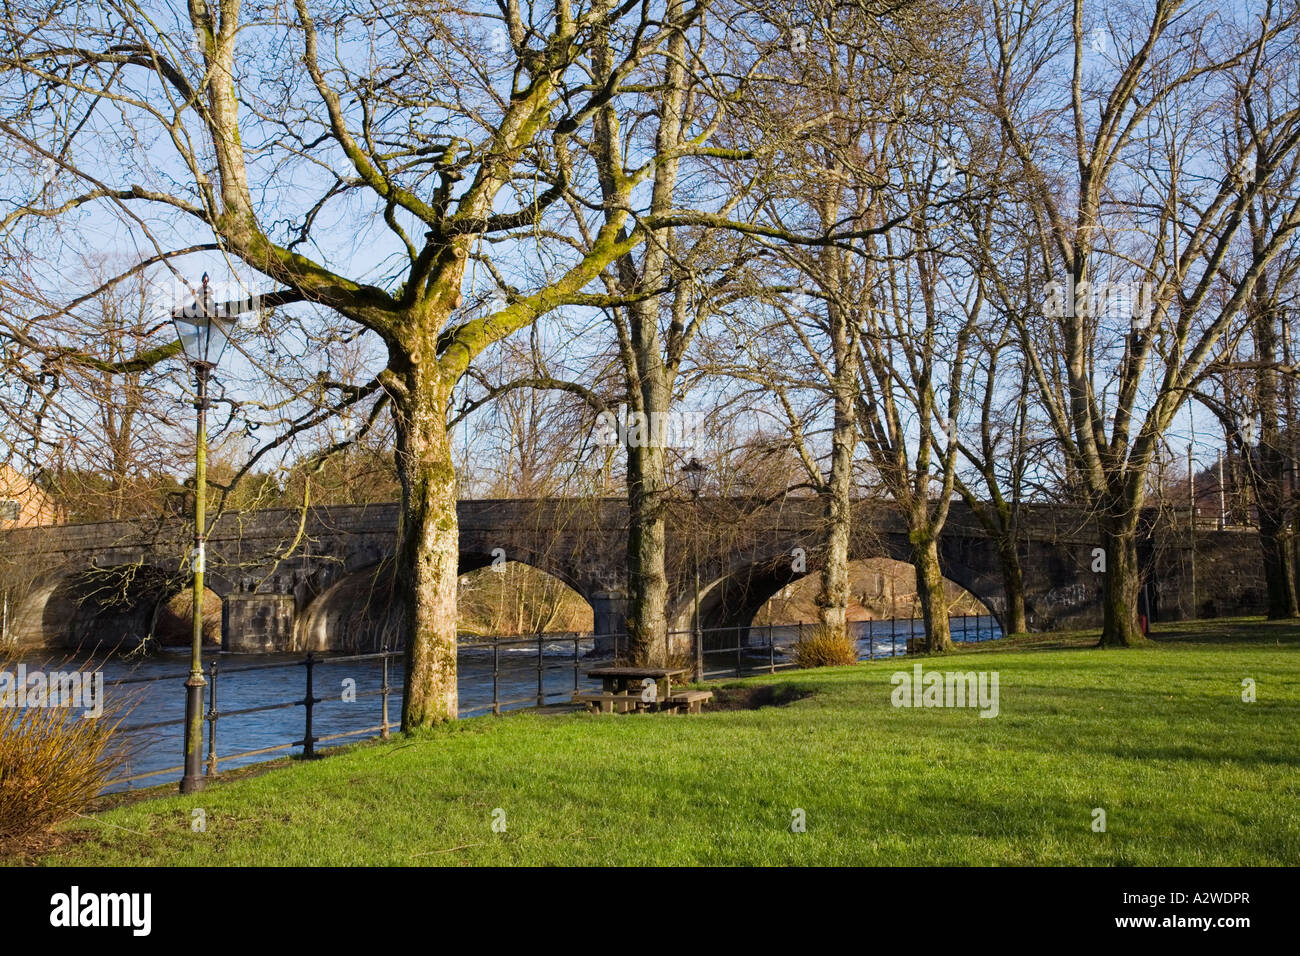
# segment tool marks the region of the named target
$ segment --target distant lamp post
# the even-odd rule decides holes
[[[194,547],[190,556],[193,589],[191,670],[187,682],[184,754],[184,774],[180,783],[181,793],[192,793],[203,789],[205,781],[202,771],[203,708],[205,681],[201,659],[203,628],[202,608],[204,592],[206,517],[206,436],[207,384],[228,342],[230,325],[213,299],[208,276],[204,273],[199,300],[173,311],[172,318],[188,363],[196,377],[196,459],[194,525]]]
[[[700,620],[700,569],[699,536],[700,518],[698,502],[707,468],[694,455],[681,469],[686,478],[693,504],[693,524],[694,588],[693,611],[693,638],[695,658],[693,679],[697,681],[702,680],[704,671],[703,654],[703,636]]]

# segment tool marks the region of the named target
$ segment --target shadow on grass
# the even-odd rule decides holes
[[[1189,745],[1146,746],[1142,745],[1121,745],[1098,748],[1096,752],[1117,758],[1142,762],[1161,761],[1184,764],[1194,762],[1200,762],[1220,767],[1228,762],[1244,766],[1267,767],[1282,765],[1300,766],[1300,755],[1280,753],[1271,749],[1264,752],[1242,753]]]
[[[1287,645],[1300,644],[1300,620],[1283,620],[1271,621],[1261,618],[1232,618],[1176,622],[1156,626],[1150,635],[1152,640],[1159,643],[1171,643],[1261,645]]]
[[[714,700],[705,706],[705,711],[754,710],[770,706],[784,706],[799,700],[813,696],[814,691],[792,684],[785,683],[776,685],[746,686],[725,686],[716,688]]]
[[[1269,621],[1262,617],[1244,617],[1156,623],[1148,636],[1152,644],[1174,644],[1275,646],[1300,644],[1300,620],[1285,620]],[[1008,635],[995,640],[954,644],[954,652],[960,654],[1018,651],[1042,651],[1099,648],[1100,628],[1072,631],[1055,631]]]

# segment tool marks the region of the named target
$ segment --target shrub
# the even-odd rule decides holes
[[[837,629],[822,625],[817,625],[805,632],[792,648],[795,663],[801,668],[808,668],[854,664],[858,658],[857,641],[844,629]]]
[[[19,707],[12,703],[0,706],[0,843],[19,843],[84,810],[111,778],[126,756],[115,730],[129,711],[130,706],[105,706],[102,716],[91,719],[83,718],[81,709],[56,707]],[[12,684],[15,680],[17,661],[0,654],[0,671],[7,671]],[[47,670],[73,670],[73,665],[55,665]],[[89,672],[94,666],[89,663],[80,668]]]

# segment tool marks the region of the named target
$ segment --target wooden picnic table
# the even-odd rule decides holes
[[[648,678],[654,680],[658,685],[658,700],[667,700],[671,695],[672,681],[689,673],[689,668],[640,667],[636,666],[612,666],[592,669],[588,673],[589,677],[602,679],[604,693],[624,694],[633,691],[639,693],[643,686],[643,681]]]
[[[588,676],[602,679],[603,692],[599,694],[575,691],[574,700],[586,704],[589,711],[607,713],[620,713],[669,710],[678,713],[700,713],[702,704],[713,698],[712,691],[686,691],[672,694],[672,678],[688,674],[688,668],[612,666],[589,670]],[[648,700],[642,696],[647,687],[643,682],[648,679],[655,681],[656,693],[653,699]]]

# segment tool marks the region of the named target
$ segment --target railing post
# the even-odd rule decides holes
[[[738,625],[735,629],[736,642],[736,677],[742,676],[742,654],[740,628]]]
[[[501,713],[499,701],[499,638],[495,636],[492,640],[493,677],[493,714],[499,717]]]
[[[543,636],[539,633],[537,637],[537,707],[545,707],[545,697],[543,683]]]
[[[381,704],[382,708],[381,723],[381,739],[389,739],[390,735],[388,712],[388,702],[390,690],[389,681],[389,659],[388,654],[384,653],[382,660]]]
[[[768,629],[769,659],[769,674],[774,673],[775,667],[773,625],[769,622]]]
[[[579,646],[581,638],[577,632],[573,633],[573,689],[576,693],[580,688],[580,650]]]
[[[699,681],[705,681],[707,670],[707,661],[710,651],[706,648],[707,638],[707,629],[702,626],[694,628],[694,638],[697,642],[695,649]]]
[[[303,742],[303,756],[309,758],[314,757],[313,717],[313,708],[317,700],[314,696],[313,687],[314,653],[309,651],[305,659],[306,671],[306,692],[304,700],[305,710],[305,728]]]
[[[212,777],[217,774],[218,761],[215,751],[215,733],[218,716],[216,697],[217,687],[218,664],[214,659],[210,664],[209,693],[209,707],[206,715],[209,725],[208,754],[208,760],[204,775]]]

